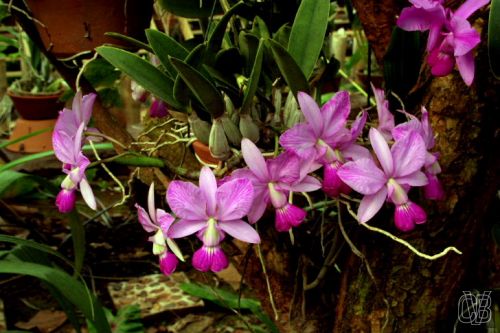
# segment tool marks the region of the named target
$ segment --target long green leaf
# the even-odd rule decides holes
[[[302,0],[296,15],[292,28],[288,45],[288,50],[299,66],[302,70],[306,78],[309,78],[312,73],[322,48],[328,23],[330,4],[330,0]]]
[[[146,35],[148,40],[155,54],[165,68],[170,73],[172,77],[176,77],[177,73],[175,69],[170,62],[168,57],[170,56],[181,59],[185,59],[189,53],[182,45],[169,36],[164,33],[157,30],[151,29],[146,29]]]
[[[96,48],[96,51],[110,63],[128,75],[141,86],[172,106],[177,109],[182,109],[182,106],[173,98],[173,80],[166,75],[157,68],[145,60],[133,53],[112,47],[103,46]]]
[[[131,166],[154,167],[160,168],[165,167],[165,163],[161,159],[153,157],[145,156],[138,153],[133,153],[131,152],[118,157],[112,160],[115,163]]]
[[[172,64],[177,70],[184,83],[188,86],[192,93],[209,113],[214,117],[220,116],[224,111],[224,104],[223,97],[213,84],[208,80],[197,70],[183,61],[175,58],[170,58]]]
[[[48,128],[46,128],[38,130],[22,136],[14,140],[7,141],[0,143],[0,149],[2,149],[6,147],[16,143],[21,142],[27,139],[41,134],[49,131],[53,129],[50,127]]]
[[[488,50],[490,67],[496,79],[500,79],[500,0],[491,0],[491,6],[489,15],[488,30]]]
[[[84,314],[95,326],[99,328],[99,332],[107,333],[111,333],[110,327],[107,321],[102,307],[94,296],[89,295],[85,287],[79,282],[66,273],[60,270],[42,265],[28,262],[23,262],[21,265],[18,261],[0,260],[0,273],[9,274],[18,274],[32,276],[37,278],[53,286],[66,298]]]
[[[216,4],[215,13],[220,12],[220,8],[217,0],[205,0],[200,2],[199,0],[159,0],[159,5],[169,12],[174,14],[177,16],[192,18],[203,18],[211,16],[212,10],[214,3]]]
[[[75,263],[74,276],[79,275],[83,266],[84,259],[85,253],[85,230],[83,224],[80,220],[78,213],[74,210],[69,216],[70,227],[74,252],[75,259]]]
[[[29,162],[55,155],[52,149],[51,151],[42,152],[28,155],[12,161],[6,164],[0,165],[0,173],[6,170],[9,170],[19,165]],[[113,145],[110,143],[99,143],[94,145],[97,150],[108,150],[113,149]],[[85,145],[82,149],[84,151],[88,151],[93,149],[89,145]]]
[[[244,7],[245,5],[243,1],[240,1],[233,6],[226,12],[217,25],[209,37],[207,50],[215,56],[220,48],[227,28],[227,25],[232,16]],[[212,65],[211,63],[208,64]]]
[[[190,93],[189,89],[182,79],[178,74],[176,69],[176,73],[173,92],[174,94],[174,98],[181,103],[187,105],[194,99],[194,96]],[[199,44],[192,49],[189,53],[183,60],[188,64],[195,68],[198,68],[202,62],[205,54],[206,48],[206,44]]]
[[[249,110],[252,103],[253,98],[257,90],[261,72],[262,68],[262,64],[264,49],[264,44],[262,38],[259,42],[259,44],[253,65],[253,68],[248,81],[247,88],[245,91],[242,104],[241,111],[243,113]]]
[[[137,48],[142,48],[152,53],[153,53],[153,51],[151,47],[147,44],[143,42],[132,37],[115,32],[106,32],[105,35],[114,38],[128,43],[132,46],[139,47]]]
[[[308,82],[302,71],[298,65],[294,60],[290,54],[278,43],[270,39],[266,41],[270,47],[274,58],[279,68],[282,75],[292,91],[296,97],[299,91],[303,91],[309,93],[310,90]]]

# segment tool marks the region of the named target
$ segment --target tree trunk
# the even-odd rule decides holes
[[[416,200],[429,212],[428,222],[408,234],[394,233],[425,253],[434,254],[449,246],[456,246],[463,254],[450,253],[442,258],[432,261],[417,256],[402,245],[344,219],[344,224],[352,241],[363,253],[375,279],[375,283],[367,272],[366,265],[345,246],[335,262],[341,270],[340,274],[326,264],[327,272],[314,289],[303,292],[304,281],[310,282],[322,268],[314,261],[323,254],[310,248],[318,248],[319,238],[314,228],[309,236],[303,234],[303,227],[295,231],[295,246],[291,245],[287,235],[263,234],[263,253],[273,295],[279,314],[278,324],[282,332],[416,332],[451,331],[457,316],[457,306],[462,290],[499,288],[500,280],[488,280],[487,265],[498,268],[498,250],[493,251],[491,232],[493,221],[489,219],[499,185],[500,165],[498,131],[500,108],[500,81],[494,79],[489,69],[486,42],[487,11],[483,11],[475,23],[476,28],[482,29],[482,43],[477,49],[475,82],[470,88],[465,85],[457,71],[446,77],[430,78],[413,90],[411,99],[421,101],[415,106],[425,105],[429,111],[431,122],[437,137],[435,150],[441,153],[440,161],[443,171],[440,176],[447,194],[446,199],[439,202]],[[247,279],[256,289],[269,314],[273,314],[263,273],[257,258],[252,258],[246,273]],[[383,41],[377,48],[385,50],[392,27],[381,24],[378,31],[369,30],[368,39]],[[366,12],[376,1],[367,1],[357,10],[364,26],[370,26],[376,12]],[[392,231],[388,210],[375,218],[370,224]],[[387,23],[391,18],[376,17]],[[481,260],[486,254],[494,259]],[[333,225],[336,218],[327,220]],[[386,8],[386,13],[392,13],[391,8]]]

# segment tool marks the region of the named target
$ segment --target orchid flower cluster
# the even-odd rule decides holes
[[[427,43],[427,50],[428,54],[427,61],[431,69],[432,74],[436,76],[445,76],[451,73],[456,62],[459,71],[465,83],[469,85],[473,82],[475,69],[473,49],[480,43],[480,35],[471,25],[467,20],[473,13],[490,2],[489,0],[467,0],[454,12],[443,5],[444,0],[409,0],[413,6],[404,8],[396,24],[401,28],[408,31],[429,31]]]
[[[65,213],[69,213],[74,209],[77,197],[76,193],[79,189],[84,200],[89,207],[94,210],[96,209],[96,201],[92,190],[85,176],[85,172],[90,163],[89,159],[83,154],[82,149],[84,141],[84,131],[89,132],[97,132],[97,129],[87,127],[90,120],[96,95],[90,94],[83,96],[79,90],[76,94],[73,100],[72,109],[64,109],[60,112],[54,128],[52,140],[55,155],[63,164],[62,171],[67,175],[61,183],[61,190],[57,196],[56,200],[56,204],[60,212]]]
[[[259,233],[251,226],[260,220],[269,207],[274,211],[275,229],[280,232],[287,232],[303,223],[306,217],[306,211],[293,203],[293,192],[311,192],[321,189],[330,197],[337,198],[354,190],[363,195],[357,214],[359,222],[364,223],[370,220],[381,208],[386,201],[395,205],[395,226],[402,231],[410,231],[418,224],[424,223],[427,218],[425,211],[409,199],[408,193],[412,187],[425,187],[425,196],[430,199],[441,199],[444,193],[437,176],[440,171],[437,154],[429,152],[435,144],[427,110],[423,107],[421,119],[407,113],[408,121],[396,126],[383,91],[373,87],[376,98],[379,122],[378,127],[369,129],[369,139],[374,155],[364,146],[360,138],[367,119],[367,112],[363,110],[348,128],[348,118],[351,110],[349,94],[345,91],[339,92],[320,109],[312,97],[300,91],[298,101],[306,121],[297,124],[282,134],[279,141],[284,150],[274,158],[266,158],[251,140],[243,138],[241,144],[241,153],[247,166],[233,171],[230,175],[218,181],[209,167],[202,167],[198,186],[186,181],[172,181],[168,186],[166,200],[174,215],[155,209],[153,183],[150,188],[148,199],[149,215],[141,206],[137,205],[139,220],[146,231],[153,234],[149,239],[153,244],[153,253],[160,256],[160,268],[165,275],[172,273],[183,256],[173,240],[195,234],[203,244],[192,256],[192,264],[197,270],[217,272],[224,269],[230,264],[220,245],[228,235],[245,242],[255,244],[260,242]],[[323,167],[322,181],[315,173]]]

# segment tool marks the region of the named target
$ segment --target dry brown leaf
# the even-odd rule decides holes
[[[20,329],[29,330],[34,328],[38,328],[41,333],[49,333],[55,330],[65,322],[67,318],[66,314],[62,311],[41,310],[27,322],[18,322],[14,325]]]

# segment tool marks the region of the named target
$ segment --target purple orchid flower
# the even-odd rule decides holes
[[[182,254],[176,243],[174,241],[169,235],[169,230],[173,223],[175,218],[161,209],[155,209],[154,196],[154,183],[151,183],[148,194],[148,212],[143,208],[137,204],[135,206],[138,211],[138,218],[144,230],[149,233],[153,233],[155,234],[148,239],[153,243],[153,254],[158,255],[159,257],[160,268],[164,275],[169,275],[175,270],[179,260],[184,261]],[[168,252],[169,248],[172,252]]]
[[[64,130],[54,131],[52,139],[53,148],[56,156],[63,164],[63,172],[67,174],[61,185],[62,189],[57,196],[56,203],[60,212],[67,213],[73,210],[76,202],[76,195],[75,191],[79,189],[87,205],[94,210],[96,209],[96,203],[94,195],[90,186],[85,176],[85,171],[90,162],[82,153],[82,142],[83,132],[85,124],[82,122],[73,137]]]
[[[389,103],[385,96],[384,90],[376,88],[371,82],[371,85],[374,95],[376,103],[378,118],[378,126],[377,128],[387,141],[390,141],[392,138],[391,130],[392,131],[395,125],[394,115],[390,112],[389,107]]]
[[[392,134],[397,141],[407,135],[412,131],[416,132],[423,138],[427,151],[424,167],[424,172],[428,179],[428,183],[424,188],[424,194],[427,199],[440,200],[444,198],[445,194],[442,185],[437,176],[442,171],[438,161],[439,155],[438,153],[434,153],[428,152],[435,146],[435,141],[433,131],[429,121],[429,114],[425,107],[421,108],[422,115],[420,122],[414,115],[407,114],[410,120],[397,126],[393,129]]]
[[[377,166],[371,158],[365,158],[345,163],[338,172],[340,178],[353,189],[364,195],[359,207],[357,215],[360,222],[364,223],[371,219],[380,209],[387,197],[396,205],[395,216],[395,226],[402,231],[412,230],[416,225],[426,222],[426,215],[423,209],[408,199],[406,188],[413,186],[423,186],[427,184],[427,178],[420,170],[425,163],[426,155],[426,150],[424,141],[418,133],[411,132],[406,136],[395,142],[391,149],[380,132],[372,127],[369,134],[370,141],[381,167]]]
[[[249,179],[231,179],[218,187],[215,177],[209,167],[203,167],[200,174],[199,187],[189,182],[177,181],[171,181],[167,193],[167,201],[170,207],[180,220],[169,228],[169,236],[173,238],[180,238],[196,233],[203,242],[202,248],[195,252],[192,263],[195,268],[201,271],[211,271],[216,272],[226,268],[229,263],[219,244],[224,238],[226,233],[242,241],[250,243],[260,243],[260,238],[257,232],[248,224],[241,220],[250,210],[253,199],[254,191]]]
[[[466,19],[480,8],[489,3],[489,0],[467,0],[454,12],[447,8],[443,7],[442,1],[422,0],[414,0],[410,2],[415,6],[404,8],[396,24],[401,28],[408,31],[425,31],[429,30],[429,36],[427,46],[428,56],[427,61],[431,68],[432,74],[436,76],[444,76],[450,74],[456,62],[460,73],[464,81],[467,85],[471,84],[474,78],[474,72],[475,68],[473,50],[480,42],[480,38],[479,34],[470,24]]]
[[[157,99],[153,99],[153,100],[150,107],[149,114],[151,118],[160,118],[168,116],[168,108],[166,104],[162,101]]]
[[[359,158],[366,158],[370,155],[367,149],[355,143],[365,124],[367,116],[366,112],[362,112],[353,123],[350,130],[346,129],[347,120],[351,109],[348,91],[342,91],[337,94],[320,109],[312,97],[303,92],[299,92],[298,99],[301,109],[307,122],[298,124],[285,132],[280,138],[280,144],[286,149],[291,151],[304,160],[311,160],[321,163],[324,167],[324,174],[322,187],[324,192],[332,197],[336,197],[342,193],[349,193],[350,188],[340,180],[337,174],[338,169],[348,160],[355,160]]]
[[[241,144],[243,157],[248,167],[249,168],[236,170],[233,174],[234,177],[239,178],[249,179],[252,183],[254,187],[254,199],[252,205],[252,209],[248,215],[250,223],[256,223],[262,216],[270,202],[276,210],[275,221],[275,226],[278,231],[283,232],[287,231],[301,224],[307,214],[304,210],[288,202],[288,195],[290,191],[297,192],[307,192],[319,189],[321,185],[317,179],[306,174],[316,166],[311,162],[301,162],[300,158],[292,153],[283,153],[272,159],[265,160],[260,151],[251,140],[244,138]]]
[[[73,98],[72,109],[68,109],[64,108],[59,114],[57,121],[55,125],[54,131],[63,131],[71,135],[75,134],[82,123],[84,124],[84,130],[97,132],[97,129],[87,127],[91,117],[94,103],[97,96],[96,94],[92,93],[82,96],[82,92],[78,91]]]

